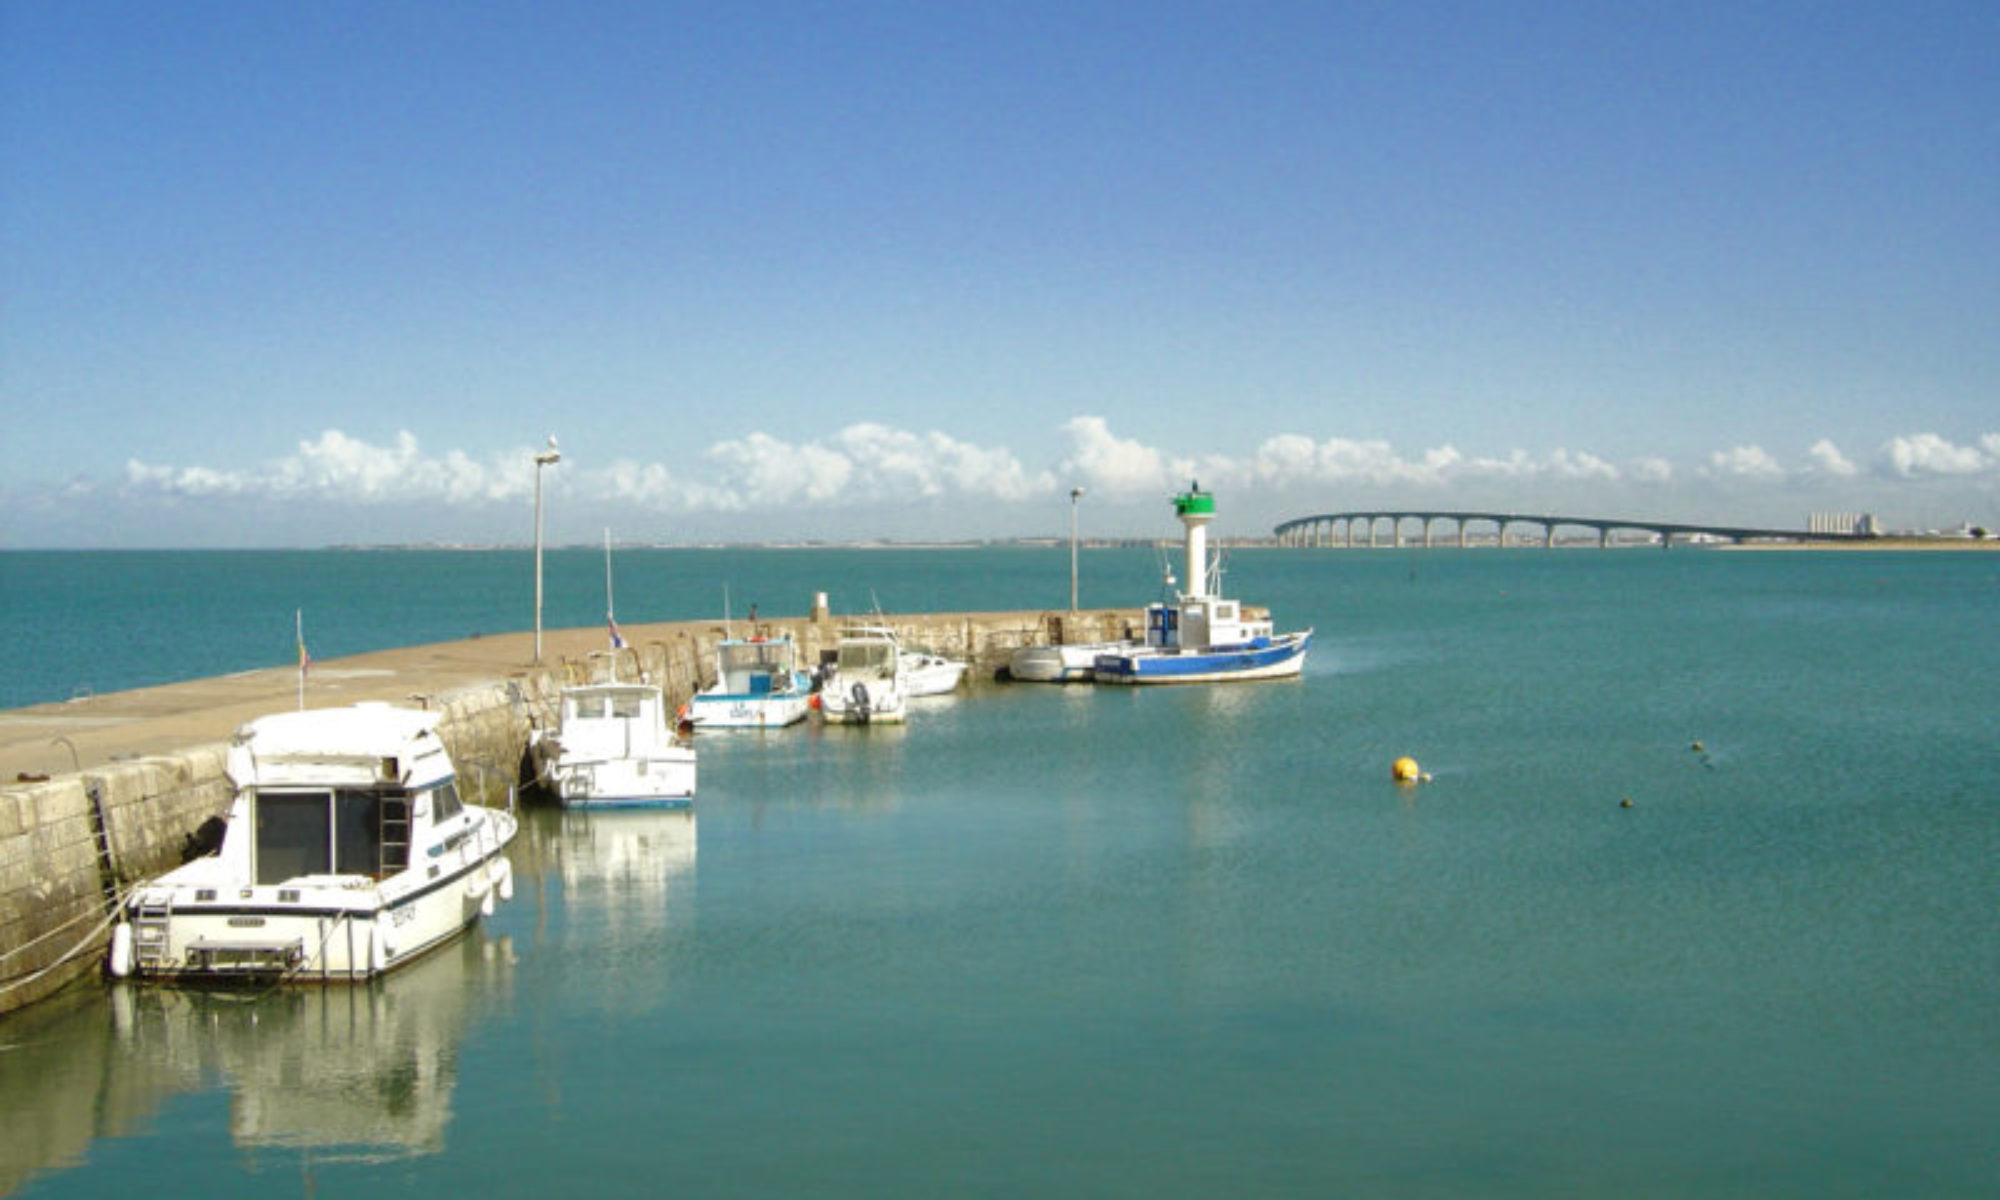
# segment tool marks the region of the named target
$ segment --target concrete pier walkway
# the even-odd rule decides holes
[[[26,775],[57,776],[124,760],[171,753],[195,744],[227,740],[238,726],[263,715],[295,708],[300,700],[296,667],[274,667],[0,712],[0,786]],[[524,673],[533,666],[533,634],[521,633],[377,652],[313,663],[306,677],[305,699],[308,707],[331,707],[370,699],[407,703],[413,695],[431,695],[480,682],[501,680]],[[543,634],[544,661],[583,656],[605,647],[602,630],[575,630]]]
[[[297,668],[287,665],[0,712],[0,788],[40,776],[55,777],[227,740],[239,726],[257,717],[298,707]],[[375,699],[407,704],[459,688],[536,676],[533,633],[520,632],[314,661],[306,679],[305,704],[319,709]],[[1049,640],[1094,640],[1101,628],[1118,630],[1137,617],[1136,610],[1094,610],[1081,614],[1022,612],[890,615],[879,622],[897,627],[907,643],[918,642],[975,660],[988,677],[1014,646]],[[690,677],[660,680],[677,706],[695,679],[713,675],[709,652],[726,630],[720,619],[625,626],[620,629],[630,647],[666,644],[678,651],[665,659],[691,663]],[[850,621],[802,618],[761,620],[758,629],[770,635],[789,633],[802,645],[802,664],[810,667]],[[586,660],[608,649],[603,627],[542,632],[542,659],[545,667]],[[1064,637],[1065,620],[1084,631]],[[744,635],[749,629],[738,620],[734,632]]]

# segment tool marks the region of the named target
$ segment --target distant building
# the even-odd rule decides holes
[[[1872,537],[1881,535],[1882,531],[1879,520],[1872,514],[1838,513],[1812,513],[1809,518],[1808,532],[1814,534],[1855,535]]]

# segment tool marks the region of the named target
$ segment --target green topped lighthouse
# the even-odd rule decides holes
[[[1188,491],[1175,496],[1173,503],[1178,517],[1186,528],[1185,597],[1201,598],[1207,595],[1208,568],[1205,527],[1214,517],[1214,497],[1201,490],[1197,481],[1192,481]]]

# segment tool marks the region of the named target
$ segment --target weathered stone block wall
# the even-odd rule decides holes
[[[227,812],[231,792],[223,770],[223,746],[211,744],[174,756],[118,764],[0,793],[0,954],[6,955],[0,975],[0,1013],[34,1002],[95,969],[102,956],[113,898],[129,886],[177,865],[186,836],[209,817]]]
[[[96,845],[84,777],[68,777],[0,794],[0,953],[6,954],[0,976],[0,1012],[46,996],[74,976],[59,967],[65,950],[89,933],[89,924],[103,912],[103,895],[98,875]]]

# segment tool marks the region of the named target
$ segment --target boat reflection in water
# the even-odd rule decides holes
[[[124,1057],[155,1062],[183,1078],[190,1091],[222,1086],[230,1092],[230,1133],[237,1147],[308,1152],[314,1161],[376,1162],[441,1153],[451,1121],[460,1047],[470,1026],[512,987],[512,943],[475,934],[460,939],[371,986],[272,989],[252,993],[114,986],[110,999],[115,1040]]]
[[[574,914],[586,913],[612,935],[614,944],[683,923],[692,899],[697,849],[697,827],[695,811],[634,809],[611,811],[567,809],[562,812],[559,837],[554,843],[567,908]]]

